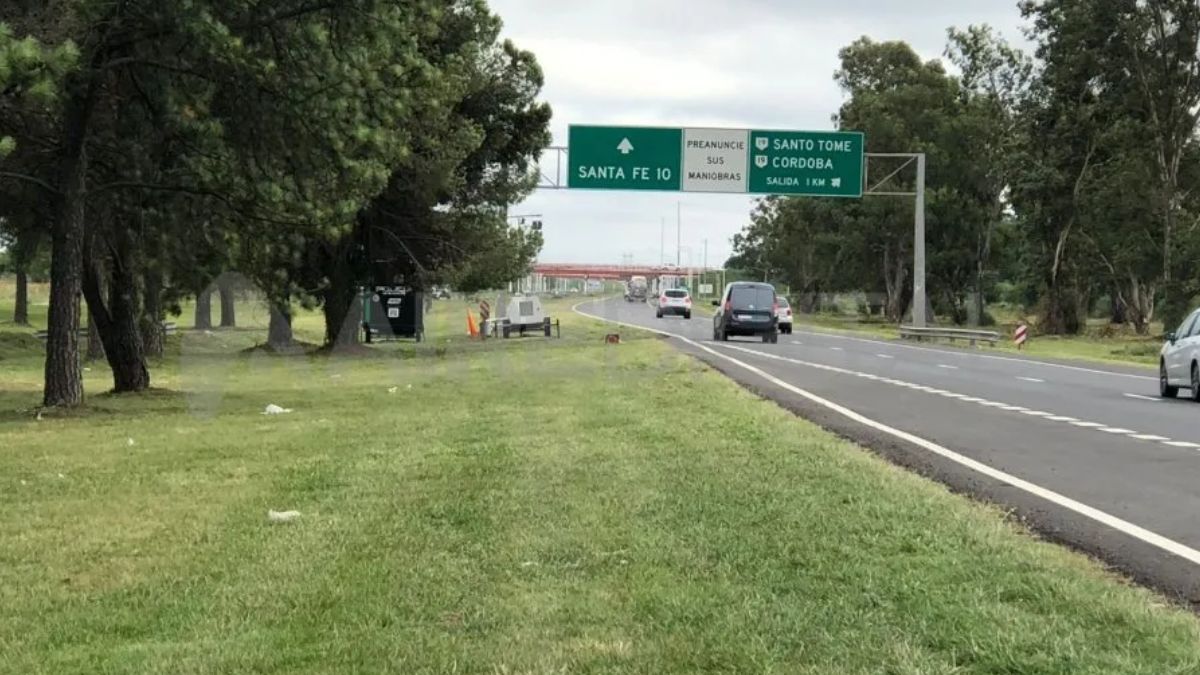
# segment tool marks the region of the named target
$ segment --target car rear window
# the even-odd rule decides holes
[[[785,309],[790,307],[789,303],[787,299],[781,296],[776,298],[777,305],[781,308],[785,308]]]
[[[772,289],[767,287],[751,287],[747,286],[739,287],[735,286],[732,290],[731,298],[733,306],[741,308],[769,309],[773,306],[775,295]]]
[[[667,290],[665,293],[666,296],[670,298],[683,298],[687,297],[687,292],[682,290]]]

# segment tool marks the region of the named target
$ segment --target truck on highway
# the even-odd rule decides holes
[[[633,276],[627,284],[626,289],[625,298],[627,302],[645,302],[647,298],[648,288],[647,279],[643,276]]]

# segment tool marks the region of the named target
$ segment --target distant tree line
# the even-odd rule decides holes
[[[1153,320],[1177,324],[1200,290],[1200,146],[1197,142],[1197,116],[1200,112],[1200,3],[1195,0],[1033,0],[1019,4],[1035,47],[1031,56],[1013,48],[986,25],[949,30],[945,59],[954,66],[952,75],[941,60],[925,62],[904,42],[878,42],[865,37],[842,49],[836,80],[847,96],[834,120],[841,129],[865,131],[868,152],[925,152],[928,158],[927,291],[938,317],[962,323],[970,316],[986,317],[985,302],[1004,291],[1036,317],[1040,331],[1059,334],[1080,333],[1090,310],[1104,299],[1112,320],[1146,335]],[[838,201],[802,198],[766,198],[759,202],[748,225],[737,237],[730,265],[786,282],[809,309],[833,291],[866,291],[878,313],[899,322],[910,310],[912,291],[913,200],[895,196]],[[884,185],[898,191],[912,188],[910,169]]]
[[[356,340],[361,319],[356,287],[375,281],[422,287],[449,283],[466,290],[495,286],[525,273],[541,245],[540,234],[507,226],[504,208],[527,195],[536,183],[536,159],[549,141],[550,108],[538,99],[544,79],[534,56],[499,38],[501,23],[482,0],[83,0],[17,1],[0,9],[0,234],[7,242],[9,265],[23,280],[39,254],[50,251],[50,299],[44,405],[74,406],[84,402],[77,338],[83,297],[119,391],[141,391],[151,385],[146,359],[162,349],[161,320],[188,298],[197,298],[197,324],[212,323],[208,314],[214,280],[232,323],[234,286],[222,272],[235,270],[270,299],[272,342],[289,342],[292,306],[321,307],[329,346]]]

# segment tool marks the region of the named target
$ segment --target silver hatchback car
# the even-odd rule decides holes
[[[1166,334],[1166,341],[1161,349],[1159,374],[1160,392],[1161,397],[1175,397],[1181,389],[1186,389],[1191,399],[1200,402],[1200,309],[1196,309],[1188,316],[1175,332]]]

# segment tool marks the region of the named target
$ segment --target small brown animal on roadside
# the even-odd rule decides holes
[[[620,335],[615,333],[611,334],[606,334],[605,339],[606,344],[620,344]]]

